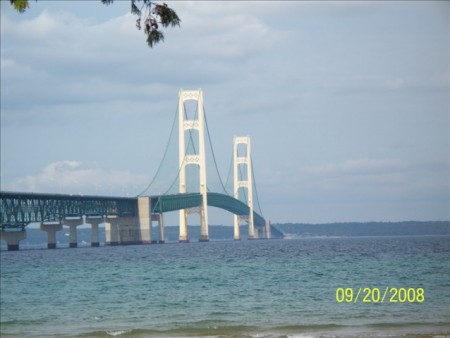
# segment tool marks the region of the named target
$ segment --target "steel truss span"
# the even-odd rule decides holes
[[[137,214],[137,198],[116,197],[94,196],[30,193],[8,192],[1,192],[1,201],[0,216],[2,229],[7,228],[25,228],[29,223],[38,222],[59,222],[65,217],[70,217],[86,215],[88,216],[99,215],[133,216]]]
[[[0,210],[0,217],[2,230],[8,228],[25,228],[29,223],[40,222],[60,222],[64,217],[97,216],[138,216],[138,199],[134,197],[119,197],[72,195],[36,193],[4,192],[0,192],[1,199]],[[152,213],[156,214],[201,206],[202,198],[200,193],[186,193],[173,195],[151,196]],[[237,215],[248,215],[249,207],[244,203],[230,196],[218,193],[208,192],[208,206],[221,208]],[[264,218],[255,212],[253,212],[255,226],[264,226]]]

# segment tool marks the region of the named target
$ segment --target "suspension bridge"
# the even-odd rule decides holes
[[[249,136],[234,137],[233,141],[232,164],[225,184],[219,173],[204,109],[202,90],[186,90],[180,89],[178,99],[178,107],[164,155],[154,177],[145,190],[135,197],[90,196],[84,195],[13,192],[0,191],[1,199],[0,213],[1,225],[0,238],[7,242],[8,250],[18,250],[20,241],[26,238],[26,227],[31,223],[40,223],[40,230],[48,232],[48,249],[56,248],[56,232],[62,230],[63,226],[69,226],[69,247],[77,247],[77,227],[83,224],[91,224],[91,246],[100,246],[98,226],[104,223],[106,236],[105,245],[114,245],[164,243],[164,213],[179,211],[179,242],[185,243],[190,241],[187,224],[189,214],[199,215],[200,233],[199,241],[209,241],[208,206],[223,209],[233,214],[234,232],[234,240],[241,240],[240,225],[244,221],[248,226],[247,239],[270,238],[272,231],[276,231],[262,215],[255,183],[251,155],[251,144]],[[173,141],[176,129],[178,129],[178,164],[170,163],[168,153]],[[211,188],[210,172],[217,176],[218,188]],[[211,149],[212,164],[207,167],[206,145]],[[152,237],[153,222],[156,222],[159,233],[158,239]],[[165,184],[166,189],[162,193],[151,195],[152,190],[161,189]],[[160,178],[165,175],[166,181]]]

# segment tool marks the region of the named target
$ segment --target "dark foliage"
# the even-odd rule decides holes
[[[164,34],[159,29],[159,23],[163,28],[170,27],[180,26],[181,21],[175,11],[168,7],[168,5],[164,3],[162,5],[149,0],[131,0],[131,13],[137,16],[136,25],[137,29],[141,31],[142,27],[141,22],[143,22],[144,32],[147,37],[146,41],[150,48],[159,42],[164,41]],[[29,9],[29,0],[10,0],[11,5],[20,13],[24,13],[28,7]],[[105,5],[109,5],[113,4],[114,0],[100,0]]]

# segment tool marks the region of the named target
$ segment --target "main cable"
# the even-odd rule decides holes
[[[212,154],[214,163],[219,180],[221,184],[223,190],[226,194],[230,196],[226,189],[224,185],[218,169],[217,163],[213,147],[210,134],[206,116],[206,112],[204,108],[203,106],[203,108],[205,123],[206,128],[209,142],[211,149]]]
[[[141,196],[149,189],[156,179],[162,167],[162,165],[167,155],[168,150],[172,136],[176,120],[177,120],[178,113],[178,109],[176,109],[176,113],[175,114],[174,119],[168,141],[166,145],[166,146],[162,160],[161,160],[158,168],[153,178],[149,184],[147,186],[141,193],[137,195],[137,197]]]
[[[253,165],[253,161],[251,158],[251,171],[254,185],[256,198],[257,204],[262,217],[264,218],[261,207],[259,201],[259,197],[257,189],[256,179],[255,178]]]

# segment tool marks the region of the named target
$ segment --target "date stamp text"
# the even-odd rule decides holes
[[[359,302],[366,303],[422,303],[425,301],[425,288],[405,288],[387,287],[383,289],[366,287],[361,287],[359,288],[337,288],[335,295],[336,301],[339,303],[355,303]]]

